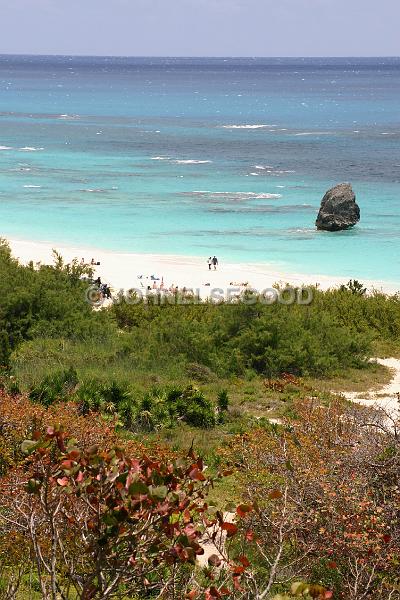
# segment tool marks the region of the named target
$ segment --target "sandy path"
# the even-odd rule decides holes
[[[377,391],[371,391],[364,393],[352,392],[344,393],[344,396],[348,399],[366,406],[377,406],[384,409],[391,414],[399,414],[400,410],[400,403],[397,394],[400,393],[400,359],[391,358],[385,359],[376,358],[376,362],[392,370],[393,373],[393,377],[390,383]]]
[[[209,566],[208,560],[211,556],[216,555],[223,561],[223,557],[214,543],[209,539],[205,539],[200,543],[204,550],[204,554],[197,557],[197,562],[200,567],[204,568]],[[236,513],[226,512],[224,515],[224,521],[230,523],[234,523],[236,518]],[[217,536],[216,542],[217,546],[223,547],[225,543],[226,538],[226,534],[223,532]],[[214,529],[210,528],[205,538],[212,535]]]

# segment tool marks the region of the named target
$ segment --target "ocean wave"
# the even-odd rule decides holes
[[[102,194],[109,193],[118,189],[118,187],[114,187],[110,188],[86,188],[79,190],[80,192],[87,193],[93,193]]]
[[[57,118],[61,120],[76,120],[80,118],[80,115],[72,115],[66,114],[62,114],[57,117]]]
[[[298,136],[310,136],[319,135],[317,136],[324,135],[332,135],[336,133],[334,132],[326,132],[328,131],[323,132],[319,131],[314,131],[316,132],[302,132],[296,133],[293,135]]]
[[[286,230],[287,235],[291,237],[294,237],[299,240],[308,240],[314,238],[317,233],[317,229],[307,228],[294,228]]]
[[[245,199],[278,199],[282,197],[282,194],[274,193],[245,192],[223,192],[201,191],[194,191],[192,192],[184,192],[184,195],[213,196],[212,197],[231,199],[229,198]]]
[[[247,130],[260,129],[275,127],[277,125],[269,124],[241,124],[239,125],[225,125],[219,126],[219,128],[230,129],[243,129]]]
[[[22,187],[27,188],[40,188],[43,186],[39,185],[25,185]]]
[[[185,160],[181,159],[175,159],[177,160],[172,160],[173,163],[178,164],[203,164],[212,163],[212,161],[208,160],[199,160],[189,159]]]
[[[12,150],[12,148],[7,146],[0,146],[0,151],[3,150]]]
[[[42,147],[34,148],[36,147],[25,147],[18,149],[21,151],[28,152],[32,152],[41,151],[45,149]]]
[[[288,174],[292,174],[296,172],[295,170],[287,169],[278,169],[268,165],[265,166],[257,165],[253,168],[257,169],[258,172],[250,172],[250,175],[267,175],[278,176]]]
[[[177,159],[169,157],[166,157],[158,156],[156,157],[152,157],[151,160],[166,161],[167,161],[173,164],[209,164],[213,162],[211,160],[207,160],[185,159]]]

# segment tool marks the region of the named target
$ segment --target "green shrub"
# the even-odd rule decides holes
[[[229,398],[228,393],[226,389],[222,389],[218,394],[217,399],[217,403],[218,407],[221,412],[225,412],[228,410],[229,406]]]
[[[214,427],[216,422],[215,415],[215,409],[212,403],[206,399],[203,393],[198,389],[193,386],[189,386],[184,390],[172,390],[168,395],[166,400],[170,411],[176,414],[177,418],[195,427],[208,428]]]
[[[321,292],[315,289],[313,304],[306,306],[277,304],[270,306],[262,304],[246,305],[241,303],[213,305],[206,303],[198,305],[176,306],[167,305],[155,306],[121,304],[110,309],[117,320],[118,325],[133,333],[130,342],[132,348],[131,355],[140,363],[152,361],[151,367],[167,368],[173,364],[183,365],[190,378],[197,381],[209,382],[214,376],[228,377],[234,375],[242,376],[251,372],[265,376],[274,377],[286,371],[298,375],[331,375],[344,368],[364,366],[371,355],[371,343],[376,332],[371,319],[365,324],[365,312],[374,313],[375,318],[380,314],[375,305],[384,302],[381,297],[359,295],[346,291]],[[392,332],[386,330],[385,335],[400,332],[399,300],[395,297],[385,297],[387,311],[392,315]],[[343,315],[349,304],[353,313],[352,320]],[[389,321],[384,327],[389,328]]]
[[[184,389],[178,388],[174,388],[169,390],[155,389],[151,392],[145,395],[144,399],[137,405],[133,423],[133,427],[143,431],[153,431],[161,427],[170,427],[175,425],[180,421],[192,426],[207,429],[216,426],[216,411],[213,403],[208,400],[201,391],[191,385]]]
[[[186,372],[189,378],[193,380],[205,383],[215,380],[216,376],[210,368],[204,365],[197,363],[190,363],[186,365]]]
[[[363,296],[367,293],[367,289],[362,283],[357,280],[352,280],[352,279],[345,285],[341,285],[339,289],[343,292],[349,292],[355,295]]]
[[[69,369],[56,372],[47,376],[40,382],[31,388],[29,396],[32,401],[38,403],[48,406],[55,402],[64,400],[71,396],[75,390],[78,383],[78,379],[77,374],[74,368],[70,367]]]
[[[85,414],[92,411],[100,411],[104,401],[104,384],[96,379],[86,380],[80,384],[75,394],[75,400],[79,403],[82,413]]]
[[[82,382],[76,391],[75,396],[76,401],[80,404],[83,415],[91,411],[96,411],[111,414],[118,412],[122,410],[123,414],[127,414],[126,410],[130,403],[131,399],[129,391],[125,385],[117,384],[114,380],[110,383],[105,383],[96,379],[91,379]]]
[[[0,363],[16,376],[23,390],[32,388],[33,398],[63,396],[63,386],[51,381],[60,365],[75,368],[87,382],[79,394],[84,410],[96,409],[101,406],[124,414],[123,420],[132,424],[137,417],[139,408],[130,406],[132,401],[121,383],[128,380],[130,387],[140,381],[141,392],[150,382],[181,382],[186,377],[194,381],[210,384],[219,378],[246,377],[278,377],[284,372],[305,376],[331,376],[350,368],[366,368],[377,341],[383,342],[395,352],[400,346],[400,294],[390,296],[377,292],[365,294],[363,286],[354,280],[342,289],[323,291],[314,288],[314,301],[308,306],[274,304],[270,306],[259,303],[176,305],[140,302],[132,305],[123,300],[104,310],[94,311],[85,300],[86,283],[80,279],[89,272],[75,261],[66,265],[57,254],[53,266],[23,266],[12,258],[7,244],[0,242]],[[202,406],[200,399],[186,412],[173,407],[166,418],[198,422],[203,420],[210,424],[213,420],[213,409]],[[158,405],[150,410],[157,424],[161,421]],[[35,382],[36,378],[43,380],[44,392]],[[103,383],[88,383],[97,379]]]
[[[166,394],[161,390],[155,389],[146,395],[136,408],[134,423],[134,427],[142,431],[153,431],[161,427],[169,427],[172,422],[172,416],[166,401]]]
[[[0,331],[0,371],[6,371],[9,369],[10,365],[11,350],[8,333],[4,329]]]

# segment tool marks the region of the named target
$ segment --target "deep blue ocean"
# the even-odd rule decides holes
[[[222,261],[272,263],[281,270],[398,281],[400,273],[400,59],[204,59],[96,58],[0,56],[0,235],[7,237],[136,252],[208,256],[216,253]],[[317,232],[314,224],[321,198],[329,187],[344,180],[352,183],[362,212],[361,223],[351,231],[336,233]]]

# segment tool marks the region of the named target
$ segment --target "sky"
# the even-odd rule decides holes
[[[144,56],[400,56],[400,0],[394,0],[0,0],[0,54],[54,54]]]

